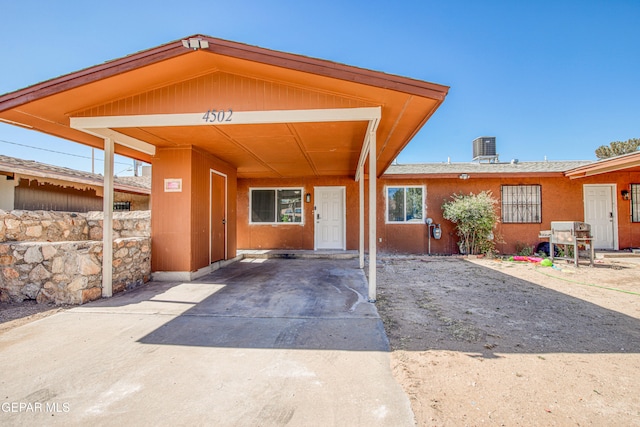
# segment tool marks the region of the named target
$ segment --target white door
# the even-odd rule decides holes
[[[315,249],[346,249],[346,237],[345,191],[345,187],[315,187],[314,192],[315,212],[314,210],[315,222]]]
[[[616,212],[613,200],[614,186],[610,185],[584,185],[584,200],[585,222],[591,224],[591,232],[593,236],[595,249],[615,249],[616,235]]]

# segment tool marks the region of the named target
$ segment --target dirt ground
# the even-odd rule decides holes
[[[555,268],[500,260],[445,257],[383,257],[378,267],[378,306],[392,347],[392,367],[394,374],[409,396],[418,426],[640,426],[640,264],[628,259],[600,259],[595,267],[581,266],[577,268],[561,260]]]
[[[447,257],[395,257],[380,257],[378,268],[378,308],[391,343],[393,373],[410,398],[418,426],[640,426],[640,259],[601,259],[595,267],[577,267],[562,262],[554,268],[500,260]],[[0,304],[0,332],[51,315],[67,308],[25,302],[21,304]]]
[[[54,314],[68,308],[68,306],[58,306],[46,304],[38,304],[32,300],[28,300],[21,303],[0,303],[0,333],[13,328]]]

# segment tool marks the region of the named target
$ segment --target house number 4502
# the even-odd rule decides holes
[[[217,122],[231,122],[233,113],[232,109],[222,110],[210,109],[203,115],[202,119],[206,122],[214,123]]]

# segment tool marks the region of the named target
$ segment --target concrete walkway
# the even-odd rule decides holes
[[[312,260],[258,259],[240,261],[192,283],[153,283],[132,292],[76,308],[8,331],[0,336],[0,425],[119,425],[312,426],[411,426],[414,422],[408,399],[391,375],[387,339],[375,307],[366,301],[366,279],[354,260]]]

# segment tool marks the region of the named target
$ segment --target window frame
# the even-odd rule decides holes
[[[269,225],[274,226],[290,225],[301,226],[305,224],[304,205],[305,205],[304,196],[304,187],[249,187],[249,206],[248,219],[250,225]],[[296,190],[300,191],[300,214],[301,222],[290,222],[278,221],[277,211],[278,201],[278,191],[288,191],[291,190]],[[275,196],[274,205],[275,209],[274,216],[276,220],[275,222],[253,222],[253,190],[267,190],[274,191],[274,198]],[[295,208],[294,209],[294,216],[295,214]]]
[[[640,223],[640,183],[630,183],[630,197],[631,219],[631,223]]]
[[[385,185],[385,224],[424,224],[426,216],[426,185]],[[404,189],[404,194],[403,207],[404,213],[402,221],[390,220],[389,217],[389,189]],[[407,196],[407,189],[411,188],[418,188],[422,190],[421,207],[422,218],[407,220],[407,202],[406,204]]]
[[[542,184],[503,184],[501,187],[501,221],[505,224],[542,224]],[[533,187],[537,188],[537,201],[535,204],[530,202],[520,203],[510,203],[509,205],[505,205],[505,188],[507,187],[514,188]],[[537,221],[521,220],[516,219],[507,221],[505,218],[505,212],[512,212],[512,209],[505,209],[505,206],[517,206],[537,207],[538,216]]]

